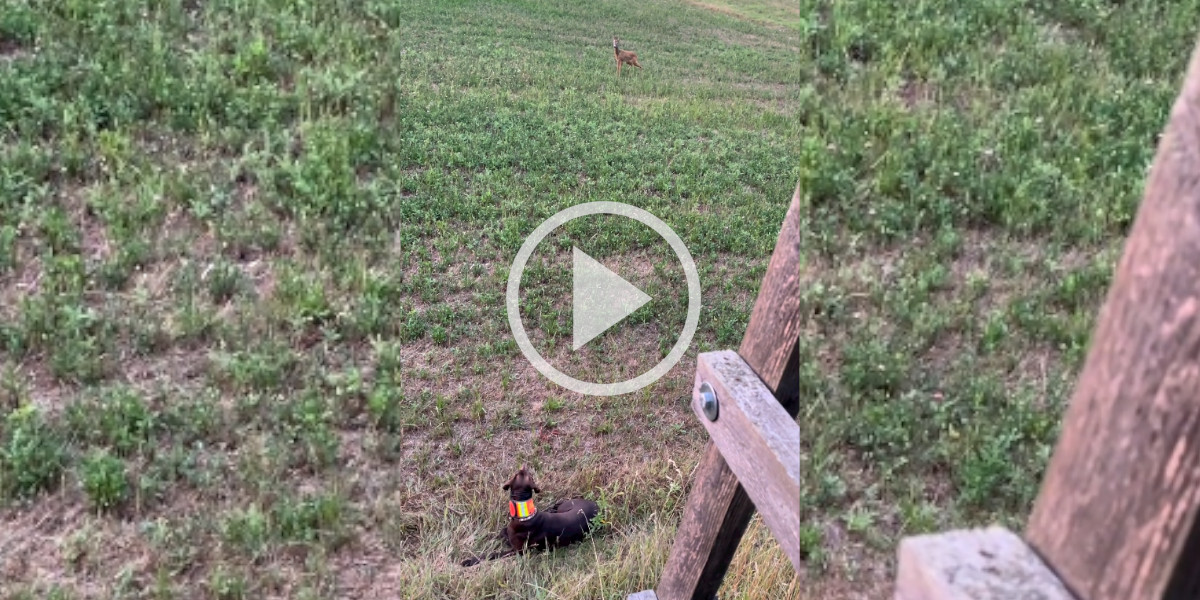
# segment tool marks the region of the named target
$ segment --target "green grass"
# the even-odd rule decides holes
[[[831,482],[806,494],[804,517],[848,528],[866,512],[888,534],[994,521],[1019,529],[1034,496],[1121,244],[1137,207],[1155,143],[1177,91],[1196,35],[1184,15],[1196,14],[1195,2],[1109,8],[1094,5],[984,2],[932,10],[838,2],[825,21],[812,20],[802,68],[816,93],[799,111],[807,130],[800,156],[804,202],[802,251],[810,284],[801,292],[811,334],[803,337],[806,403],[801,432],[813,457],[812,479]],[[895,535],[884,535],[880,547],[894,543]],[[936,520],[907,513],[941,513]],[[841,504],[854,515],[839,517]],[[1151,25],[1175,17],[1168,27]]]
[[[801,188],[803,526],[807,571],[798,576],[756,519],[722,589],[722,598],[839,597],[888,593],[895,543],[905,534],[997,521],[1017,527],[1027,514],[1192,44],[1197,3],[935,2],[713,2],[188,2],[9,2],[0,13],[0,534],[3,597],[254,597],[618,598],[656,584],[706,436],[686,405],[696,352],[738,347],[791,193]],[[525,237],[544,219],[568,206],[599,199],[626,202],[652,211],[682,237],[700,269],[704,305],[696,338],[686,358],[658,383],[622,398],[584,397],[559,388],[532,370],[511,338],[503,305],[509,266]],[[539,352],[573,376],[613,382],[640,373],[668,352],[685,317],[683,272],[652,230],[611,217],[567,224],[540,244],[523,277],[522,316]],[[457,561],[484,548],[505,519],[503,483],[523,460],[536,469],[548,503],[567,494],[588,494],[605,508],[600,534],[577,548],[462,570]],[[576,245],[655,297],[628,322],[570,353],[570,254]],[[613,34],[646,68],[614,70]]]

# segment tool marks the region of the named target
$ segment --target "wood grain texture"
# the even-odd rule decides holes
[[[1197,511],[1200,506],[1200,245],[1200,45],[1193,52],[1182,90],[1175,102],[1156,153],[1140,207],[1093,334],[1091,345],[1025,533],[1028,541],[1077,595],[1092,600],[1142,598],[1200,598]]]
[[[798,346],[800,323],[799,262],[799,212],[800,190],[798,185],[779,233],[766,275],[760,289],[738,352],[794,417],[798,409]]]
[[[794,418],[787,413],[764,384],[737,353],[732,351],[718,351],[700,354],[693,390],[693,411],[706,428],[711,439],[763,518],[764,523],[778,541],[797,572],[801,569],[800,542],[800,429]],[[718,419],[711,421],[704,415],[700,391],[702,381],[711,385],[719,401]]]
[[[709,600],[714,597],[754,512],[753,504],[714,444],[710,439],[701,459],[676,537],[659,583],[655,590],[660,600]],[[798,185],[783,223],[739,352],[793,418],[798,414],[799,252],[799,189]]]
[[[655,590],[660,600],[710,600],[715,597],[732,558],[754,512],[754,505],[727,465],[716,446],[709,440],[698,468],[680,526],[659,583]]]
[[[1014,598],[1035,598],[1041,600],[1074,600],[1067,589],[1021,538],[1004,528],[995,526],[984,529],[956,530],[942,533],[907,537],[898,546],[895,600],[1006,600]]]

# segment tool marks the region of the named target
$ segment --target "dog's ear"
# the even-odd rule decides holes
[[[542,491],[540,488],[535,485],[532,487],[533,492],[540,494]]]

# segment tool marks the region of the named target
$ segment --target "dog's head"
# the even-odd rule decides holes
[[[618,47],[618,38],[614,36],[613,41],[613,46],[614,48]]]
[[[510,496],[513,500],[520,501],[524,501],[530,499],[534,493],[542,493],[532,473],[527,469],[525,464],[522,464],[520,468],[501,488],[510,492]]]

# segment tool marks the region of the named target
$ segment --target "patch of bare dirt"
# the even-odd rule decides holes
[[[1046,284],[1040,277],[1003,276],[1005,266],[1001,261],[1018,260],[1027,265],[1039,264],[1047,259],[1047,244],[1040,240],[1015,240],[991,232],[978,230],[965,230],[958,255],[950,264],[951,284],[945,294],[960,293],[969,287],[972,278],[981,278],[987,281],[987,291],[976,303],[978,313],[985,314],[986,310],[1007,306],[1012,299],[1021,293]],[[1073,272],[1087,265],[1096,256],[1097,248],[1069,248],[1054,257],[1053,270],[1058,273]]]
[[[238,265],[242,272],[254,289],[255,298],[262,302],[273,296],[278,280],[270,261],[262,259],[255,259]]]
[[[1084,37],[1078,29],[1058,23],[1042,24],[1039,29],[1043,43],[1054,46],[1068,46],[1076,44]]]
[[[698,0],[684,0],[689,4],[703,9],[722,14],[746,21],[755,23],[765,27],[782,31],[789,31],[787,28],[771,21],[750,16],[736,10],[730,6],[726,6]],[[791,6],[780,3],[781,6],[786,6],[790,12]],[[799,11],[797,11],[797,20],[799,20]]]
[[[31,240],[27,238],[16,241],[14,269],[5,273],[0,273],[0,318],[9,323],[17,322],[22,300],[36,295],[39,291],[43,272],[43,266],[38,246]]]
[[[157,243],[160,257],[167,259],[187,257],[195,258],[215,255],[219,246],[214,232],[200,223],[183,209],[176,208],[167,212],[161,225]]]
[[[907,108],[912,109],[934,106],[939,104],[939,92],[937,86],[931,83],[917,80],[908,80],[904,82],[899,91],[899,95],[903,103]]]
[[[207,354],[206,350],[189,350],[173,348],[163,353],[145,357],[133,358],[122,363],[116,378],[143,392],[149,392],[156,386],[168,386],[175,388],[180,386],[201,385],[206,372]]]
[[[749,33],[737,32],[725,29],[713,29],[705,32],[699,32],[699,35],[711,35],[723,44],[733,46],[741,46],[759,48],[774,48],[799,52],[799,43],[785,43],[763,36]]]
[[[10,322],[17,320],[21,300],[38,294],[41,289],[44,268],[43,255],[47,251],[43,242],[34,240],[26,223],[15,245],[14,269],[6,274],[0,274],[0,317]],[[86,205],[86,198],[89,188],[73,187],[56,195],[56,201],[62,205],[74,230],[79,235],[80,253],[84,260],[92,264],[105,261],[112,253],[112,246],[103,223]]]
[[[136,522],[108,518],[91,513],[80,495],[72,491],[61,491],[52,496],[41,498],[30,507],[0,510],[0,521],[6,525],[0,532],[0,579],[9,582],[21,581],[59,584],[72,589],[82,597],[100,597],[108,589],[109,575],[125,571],[136,577],[149,577],[155,563],[154,553],[139,533]]]
[[[17,40],[0,35],[0,63],[13,62],[30,56],[34,53]]]
[[[774,95],[782,96],[791,93],[797,85],[793,83],[771,82],[761,82],[743,81],[741,82],[734,82],[727,84],[731,89],[758,92],[768,92]]]
[[[49,497],[45,497],[28,507],[0,510],[0,520],[6,524],[0,531],[0,578],[9,581],[27,579],[31,575],[38,578],[58,578],[63,570],[65,562],[60,554],[60,545],[66,537],[65,532],[83,516],[85,510],[77,498],[67,498],[65,494],[60,493]]]
[[[60,381],[52,372],[45,358],[40,355],[34,355],[16,366],[22,382],[27,388],[29,402],[40,410],[52,415],[60,413],[78,392],[77,387]]]
[[[94,213],[87,205],[86,196],[89,190],[85,188],[66,191],[62,196],[65,205],[68,209],[71,220],[81,235],[81,255],[88,263],[95,264],[103,263],[113,254],[113,248],[106,227],[99,216]]]
[[[793,111],[800,105],[797,91],[799,83],[758,81],[715,81],[705,78],[690,77],[681,79],[680,83],[686,86],[718,87],[743,93],[720,100],[723,104],[736,105],[749,103],[761,107],[784,112]],[[630,101],[635,104],[646,103],[643,99],[634,96]]]
[[[858,564],[853,575],[841,577],[821,577],[810,580],[806,578],[800,585],[802,591],[796,600],[825,600],[833,598],[840,600],[873,600],[890,597],[894,590],[894,578],[889,569],[882,566],[883,558],[867,559]]]
[[[157,261],[144,266],[136,267],[128,283],[130,289],[139,294],[144,294],[147,301],[154,304],[158,308],[166,310],[166,303],[172,299],[172,282],[179,265],[172,261]]]

